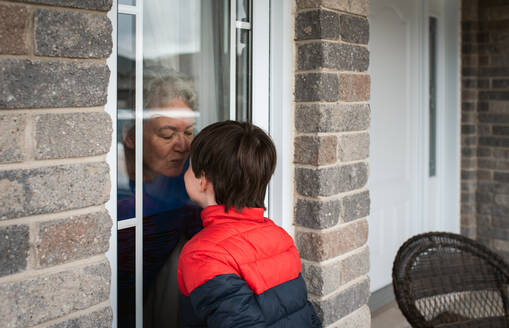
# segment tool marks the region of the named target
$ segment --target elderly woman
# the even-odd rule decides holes
[[[163,267],[176,247],[201,229],[200,208],[193,204],[186,193],[183,176],[187,168],[190,145],[194,134],[196,96],[191,82],[179,73],[160,65],[144,67],[143,158],[143,279],[145,307],[154,308],[163,304],[154,304],[153,298],[154,284]],[[119,327],[134,327],[134,298],[135,272],[134,231],[126,229],[118,232]],[[117,212],[119,220],[135,217],[135,125],[123,127],[122,135],[125,157],[126,171],[129,178],[129,187],[118,196]],[[145,323],[151,313],[145,313]],[[170,307],[167,311],[178,311],[165,304]],[[173,275],[172,271],[164,274]]]

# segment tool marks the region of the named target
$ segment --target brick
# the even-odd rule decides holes
[[[487,102],[479,102],[477,108],[478,111],[481,112],[485,112],[489,110],[489,103]]]
[[[493,134],[496,135],[500,135],[509,136],[509,126],[493,126]]]
[[[36,159],[68,158],[73,157],[91,156],[105,154],[109,151],[111,145],[112,123],[110,116],[104,112],[90,112],[86,113],[44,114],[35,117],[35,155]]]
[[[305,164],[319,165],[336,163],[337,159],[336,151],[337,145],[337,138],[334,136],[299,136],[295,138],[294,144],[295,148],[294,153],[294,163]]]
[[[322,296],[326,295],[336,290],[340,285],[340,276],[341,264],[338,260],[334,262],[321,265],[311,262],[302,262],[302,274],[306,282],[308,293],[315,295]]]
[[[471,76],[476,77],[474,76],[478,76],[479,72],[479,69],[476,67],[463,67],[462,70],[462,76],[466,77]]]
[[[370,198],[369,193],[370,192],[366,191],[361,193],[351,195],[343,197],[343,215],[342,217],[344,222],[348,222],[360,218],[367,217],[370,212]]]
[[[61,317],[70,313],[85,309],[109,299],[110,287],[110,269],[109,264],[105,259],[103,263],[93,264],[83,268],[73,269],[41,276],[24,279],[20,281],[13,281],[0,284],[0,315],[5,328],[27,327]]]
[[[364,305],[350,314],[349,314],[330,326],[330,328],[363,328],[371,326],[371,313],[369,307],[366,305]]]
[[[299,70],[308,70],[324,68],[328,68],[340,70],[362,72],[367,70],[369,65],[369,51],[366,47],[340,43],[335,43],[323,41],[303,44],[298,46],[298,54],[297,61]]]
[[[321,39],[339,40],[339,15],[334,12],[326,10],[315,10],[313,11],[309,11],[297,14],[295,25],[295,34],[296,40]]]
[[[0,171],[0,190],[8,191],[0,194],[0,219],[13,218],[31,215],[55,212],[103,204],[108,200],[110,191],[109,178],[109,166],[105,163],[88,163],[84,164],[64,165],[32,169],[23,169],[4,171]]]
[[[499,56],[492,56],[491,58],[492,64],[496,66],[500,66],[509,65],[509,56],[505,56],[501,55]]]
[[[478,28],[478,22],[476,21],[464,21],[461,23],[462,27],[462,31],[468,31],[477,30]]]
[[[509,67],[481,67],[479,70],[479,75],[487,77],[496,77],[503,76],[501,77],[509,76]]]
[[[105,308],[70,319],[48,326],[47,328],[72,328],[76,327],[83,328],[110,328],[112,325],[113,314],[110,306]]]
[[[509,102],[505,101],[491,101],[490,104],[489,109],[491,113],[508,114],[509,112]]]
[[[344,101],[368,101],[370,98],[370,75],[346,74],[339,74],[339,98]]]
[[[38,56],[50,56],[80,58],[106,58],[111,54],[112,48],[112,26],[110,20],[105,15],[80,12],[64,11],[59,11],[51,9],[36,9],[34,13],[35,35],[35,48],[34,53]]]
[[[476,213],[476,208],[475,204],[462,204],[461,207],[461,214],[462,216],[469,215],[475,215]]]
[[[477,187],[477,185],[475,181],[461,181],[461,190],[464,192],[475,192]]]
[[[508,216],[493,216],[492,219],[492,224],[494,228],[498,228],[505,229],[509,230],[509,221],[507,217]]]
[[[363,247],[362,249],[355,251],[338,261],[330,262],[323,264],[318,264],[305,261],[302,266],[302,273],[307,285],[309,293],[320,296],[324,296],[337,290],[341,286],[359,277],[368,273],[369,269],[369,251],[367,247]]]
[[[479,57],[476,55],[468,55],[462,54],[462,67],[474,66],[475,67],[478,65],[479,61]]]
[[[12,225],[10,226],[0,227],[0,255],[0,276],[8,275],[25,270],[27,265],[27,259],[30,245],[29,240],[29,229],[27,225]]]
[[[474,170],[461,170],[461,179],[464,180],[472,180],[476,178],[476,176],[477,172]]]
[[[466,147],[473,146],[477,145],[478,138],[476,135],[473,135],[469,136],[462,136],[462,146],[468,146]]]
[[[54,6],[58,6],[75,8],[95,10],[106,11],[110,9],[112,4],[112,0],[12,0],[15,1],[29,3],[41,4],[45,4]]]
[[[461,93],[461,97],[462,101],[474,101],[478,99],[478,94],[477,90],[471,90],[464,89]]]
[[[37,259],[38,265],[43,267],[56,265],[104,253],[109,249],[109,240],[112,221],[107,212],[102,211],[89,214],[53,221],[41,223],[37,225],[38,236],[36,244]]]
[[[477,192],[476,195],[476,201],[478,201],[480,203],[490,203],[493,201],[493,197],[492,193],[485,193]]]
[[[502,147],[509,147],[509,138],[499,137],[480,137],[479,140],[479,145],[483,146]]]
[[[461,159],[461,168],[464,169],[475,169],[477,165],[477,159],[475,158],[464,158],[466,159]]]
[[[359,309],[366,304],[370,296],[369,285],[369,281],[367,278],[355,283],[344,290],[326,299],[313,300],[312,302],[324,326],[327,326],[337,321],[351,313]]]
[[[340,35],[342,40],[347,42],[363,44],[368,44],[369,38],[369,23],[367,18],[363,17],[354,16],[348,15],[340,15]]]
[[[493,156],[497,159],[505,159],[509,160],[509,149],[493,149]]]
[[[509,194],[509,184],[504,183],[490,182],[481,182],[478,184],[478,188],[479,192],[484,193],[492,193]]]
[[[478,80],[474,78],[466,78],[462,80],[462,87],[465,88],[477,88],[478,86]]]
[[[479,13],[478,2],[476,1],[468,0],[464,0],[463,2],[462,0],[461,13],[461,17],[463,21],[477,21],[478,19]]]
[[[331,231],[321,232],[297,231],[296,236],[296,243],[302,258],[311,261],[319,262],[345,254],[363,246],[367,242],[368,230],[367,219],[360,219],[344,225]]]
[[[342,132],[366,130],[370,124],[370,108],[368,104],[299,104],[296,109],[296,117],[295,122],[297,131],[305,133],[316,132]]]
[[[25,139],[24,137],[26,120],[24,115],[15,115],[9,114],[7,115],[0,115],[0,131],[3,131],[0,135],[0,163],[6,163],[19,162],[24,160],[24,151]]]
[[[0,6],[0,54],[9,55],[19,55],[26,54],[28,50],[27,39],[27,34],[29,19],[29,15],[28,11],[25,7],[21,6],[8,5],[3,2]]]
[[[476,123],[477,115],[474,113],[467,113],[463,112],[461,116],[461,123]]]
[[[461,150],[462,156],[465,157],[475,157],[476,155],[476,149],[473,147],[463,147]]]
[[[497,229],[489,227],[481,226],[477,226],[477,232],[478,238],[489,239],[487,240],[496,239],[506,239],[509,234],[509,230]]]
[[[461,127],[461,131],[462,135],[467,134],[475,134],[477,130],[475,125],[467,125],[463,124]]]
[[[495,200],[495,204],[507,207],[509,208],[509,195],[495,195],[494,202]]]
[[[345,162],[358,160],[365,159],[369,156],[370,144],[370,138],[368,133],[360,133],[358,134],[353,134],[343,135],[338,138],[338,157],[341,161]]]
[[[479,53],[477,44],[465,44],[461,47],[463,55],[464,54],[477,54]],[[467,76],[475,75],[477,74],[464,74]],[[471,70],[470,72],[472,72]]]
[[[357,0],[353,1],[349,0],[297,0],[297,8],[299,9],[318,8],[323,7],[336,10],[348,12],[353,14],[357,14],[363,16],[369,16],[369,0]]]
[[[509,241],[507,240],[494,239],[492,242],[493,242],[494,249],[498,251],[507,252],[505,253],[509,252]]]
[[[474,226],[476,222],[476,218],[475,215],[462,215],[460,218],[461,226]]]
[[[475,111],[475,103],[471,102],[463,102],[461,106],[462,112],[471,112]],[[464,115],[466,114],[461,114]]]
[[[487,170],[483,170],[479,169],[477,172],[477,179],[480,180],[493,180],[491,171]]]
[[[509,100],[509,92],[505,91],[480,91],[479,94],[479,99],[482,100],[505,100],[503,101]]]
[[[295,84],[295,101],[317,101],[334,102],[339,100],[339,95],[338,84],[339,82],[337,74],[325,73],[307,73],[303,74],[297,74]]]
[[[482,157],[487,157],[491,156],[492,152],[493,151],[489,148],[480,147],[477,151],[477,156]]]
[[[472,239],[477,239],[476,227],[468,227],[462,226],[460,230],[461,230],[461,235],[465,236]]]
[[[105,63],[85,62],[67,62],[12,59],[0,59],[0,108],[23,108],[100,106],[106,104],[107,88],[109,77],[109,71]]]
[[[341,202],[338,200],[323,201],[303,199],[298,199],[295,206],[295,223],[302,226],[314,229],[325,229],[336,225],[339,220],[341,208]]]
[[[491,136],[492,134],[492,130],[490,125],[479,124],[477,125],[478,135],[481,136]]]
[[[509,79],[494,79],[493,82],[493,88],[509,88]]]
[[[368,176],[367,163],[357,163],[355,164],[319,169],[299,168],[296,169],[296,176],[297,192],[302,195],[311,197],[324,196],[329,196],[344,192],[362,188],[366,184]]]

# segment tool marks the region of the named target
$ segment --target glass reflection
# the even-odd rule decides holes
[[[190,200],[185,190],[183,176],[189,164],[189,149],[195,132],[210,123],[229,118],[229,1],[170,0],[144,1],[143,34],[143,161],[143,307],[144,327],[177,327],[179,314],[176,275],[176,266],[179,252],[184,243],[201,229],[200,208]],[[133,218],[135,214],[135,158],[136,150],[134,102],[132,106],[126,106],[124,116],[128,118],[121,123],[119,118],[119,156],[123,156],[123,170],[119,169],[119,180],[126,180],[124,192],[118,198],[118,220]],[[134,267],[127,265],[119,269],[119,308],[132,308],[135,283]],[[118,243],[119,257],[126,263],[134,262],[135,236],[126,229],[118,231]],[[134,312],[119,314],[119,328],[136,326]],[[126,83],[127,78],[119,75],[118,88]]]

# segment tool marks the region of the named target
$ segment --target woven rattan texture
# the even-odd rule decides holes
[[[509,289],[509,267],[500,257],[484,246],[470,239],[459,235],[448,233],[433,232],[414,236],[401,246],[396,256],[393,267],[393,283],[396,299],[402,312],[412,327],[459,327],[509,327]]]

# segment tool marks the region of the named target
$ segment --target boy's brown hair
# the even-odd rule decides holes
[[[264,199],[267,186],[275,169],[277,156],[275,147],[270,137],[260,128],[250,123],[233,121],[229,120],[212,124],[203,129],[192,141],[190,153],[193,172],[198,179],[203,174],[212,182],[217,203],[225,206],[226,211],[232,207],[239,209],[246,207],[264,207]]]

